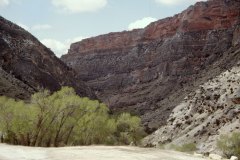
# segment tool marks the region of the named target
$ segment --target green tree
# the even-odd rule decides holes
[[[35,108],[31,107],[30,105],[26,105],[23,101],[16,101],[16,100],[4,97],[0,97],[0,127],[5,136],[6,142],[12,143],[13,144],[30,145],[32,134],[32,129],[34,125],[35,117],[35,112],[36,114]]]
[[[104,104],[97,101],[79,97],[72,88],[64,87],[60,90],[51,94],[48,90],[43,90],[32,95],[30,102],[19,101],[5,97],[0,97],[0,130],[4,135],[3,139],[6,143],[36,146],[52,146],[75,145],[106,144],[128,144],[132,142],[137,143],[143,136],[143,130],[140,124],[140,119],[127,113],[124,113],[119,116],[110,115],[108,107]]]
[[[123,144],[129,144],[132,142],[137,145],[137,144],[141,138],[142,139],[145,135],[145,133],[142,127],[141,126],[141,120],[139,117],[133,116],[132,116],[128,113],[122,113],[117,119],[116,125],[117,127],[117,135],[119,138],[119,142]]]

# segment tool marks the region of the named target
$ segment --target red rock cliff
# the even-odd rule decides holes
[[[141,29],[108,34],[86,39],[80,42],[72,44],[70,49],[69,54],[79,53],[83,53],[95,50],[116,49],[130,47],[142,42],[142,43],[158,39],[163,38],[169,37],[174,35],[178,32],[191,32],[196,31],[224,29],[231,27],[239,22],[239,7],[231,4],[235,3],[239,0],[211,0],[206,2],[199,2],[189,8],[181,13],[176,15],[172,17],[163,19],[156,22],[152,23],[144,29]]]

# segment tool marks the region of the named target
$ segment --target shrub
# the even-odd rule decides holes
[[[230,158],[232,156],[238,156],[236,157],[240,158],[240,133],[235,132],[230,135],[221,135],[218,141],[217,142],[217,146],[223,153],[227,158]]]
[[[52,94],[46,90],[41,91],[33,95],[32,96],[30,103],[19,101],[5,97],[0,97],[0,130],[4,135],[3,140],[7,143],[31,146],[51,146],[74,145],[106,144],[128,144],[132,142],[137,143],[143,136],[143,130],[140,124],[140,118],[131,115],[127,113],[124,113],[118,116],[113,116],[109,114],[108,108],[105,104],[85,98],[79,97],[72,88],[64,87],[60,90]]]

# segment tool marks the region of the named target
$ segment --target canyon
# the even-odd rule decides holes
[[[181,13],[152,23],[145,28],[107,34],[85,39],[72,44],[67,54],[58,59],[50,49],[46,47],[27,31],[0,16],[0,95],[21,99],[28,100],[32,94],[44,88],[54,91],[58,90],[63,86],[73,87],[80,96],[100,100],[108,105],[111,113],[130,112],[134,115],[139,115],[146,132],[151,134],[141,141],[144,146],[180,145],[193,142],[202,153],[216,152],[216,142],[220,135],[240,131],[240,86],[240,0],[209,0],[205,2],[198,2],[185,10]]]
[[[239,48],[240,25],[240,2],[237,0],[210,0],[206,2],[198,2],[181,13],[152,23],[145,28],[108,34],[86,39],[72,44],[67,54],[61,57],[66,64],[77,72],[77,75],[91,87],[99,99],[108,105],[112,112],[117,112],[130,111],[134,114],[140,115],[147,132],[151,133],[161,126],[165,125],[173,109],[192,91],[196,89],[200,84],[204,83],[237,64],[240,55],[236,52]]]

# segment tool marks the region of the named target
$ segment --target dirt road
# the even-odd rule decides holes
[[[161,150],[159,149],[155,149],[131,147],[117,147],[99,146],[77,147],[73,147],[51,148],[37,148],[17,146],[13,146],[2,144],[0,144],[0,160],[205,160],[199,157],[194,157],[190,155],[178,152]]]

